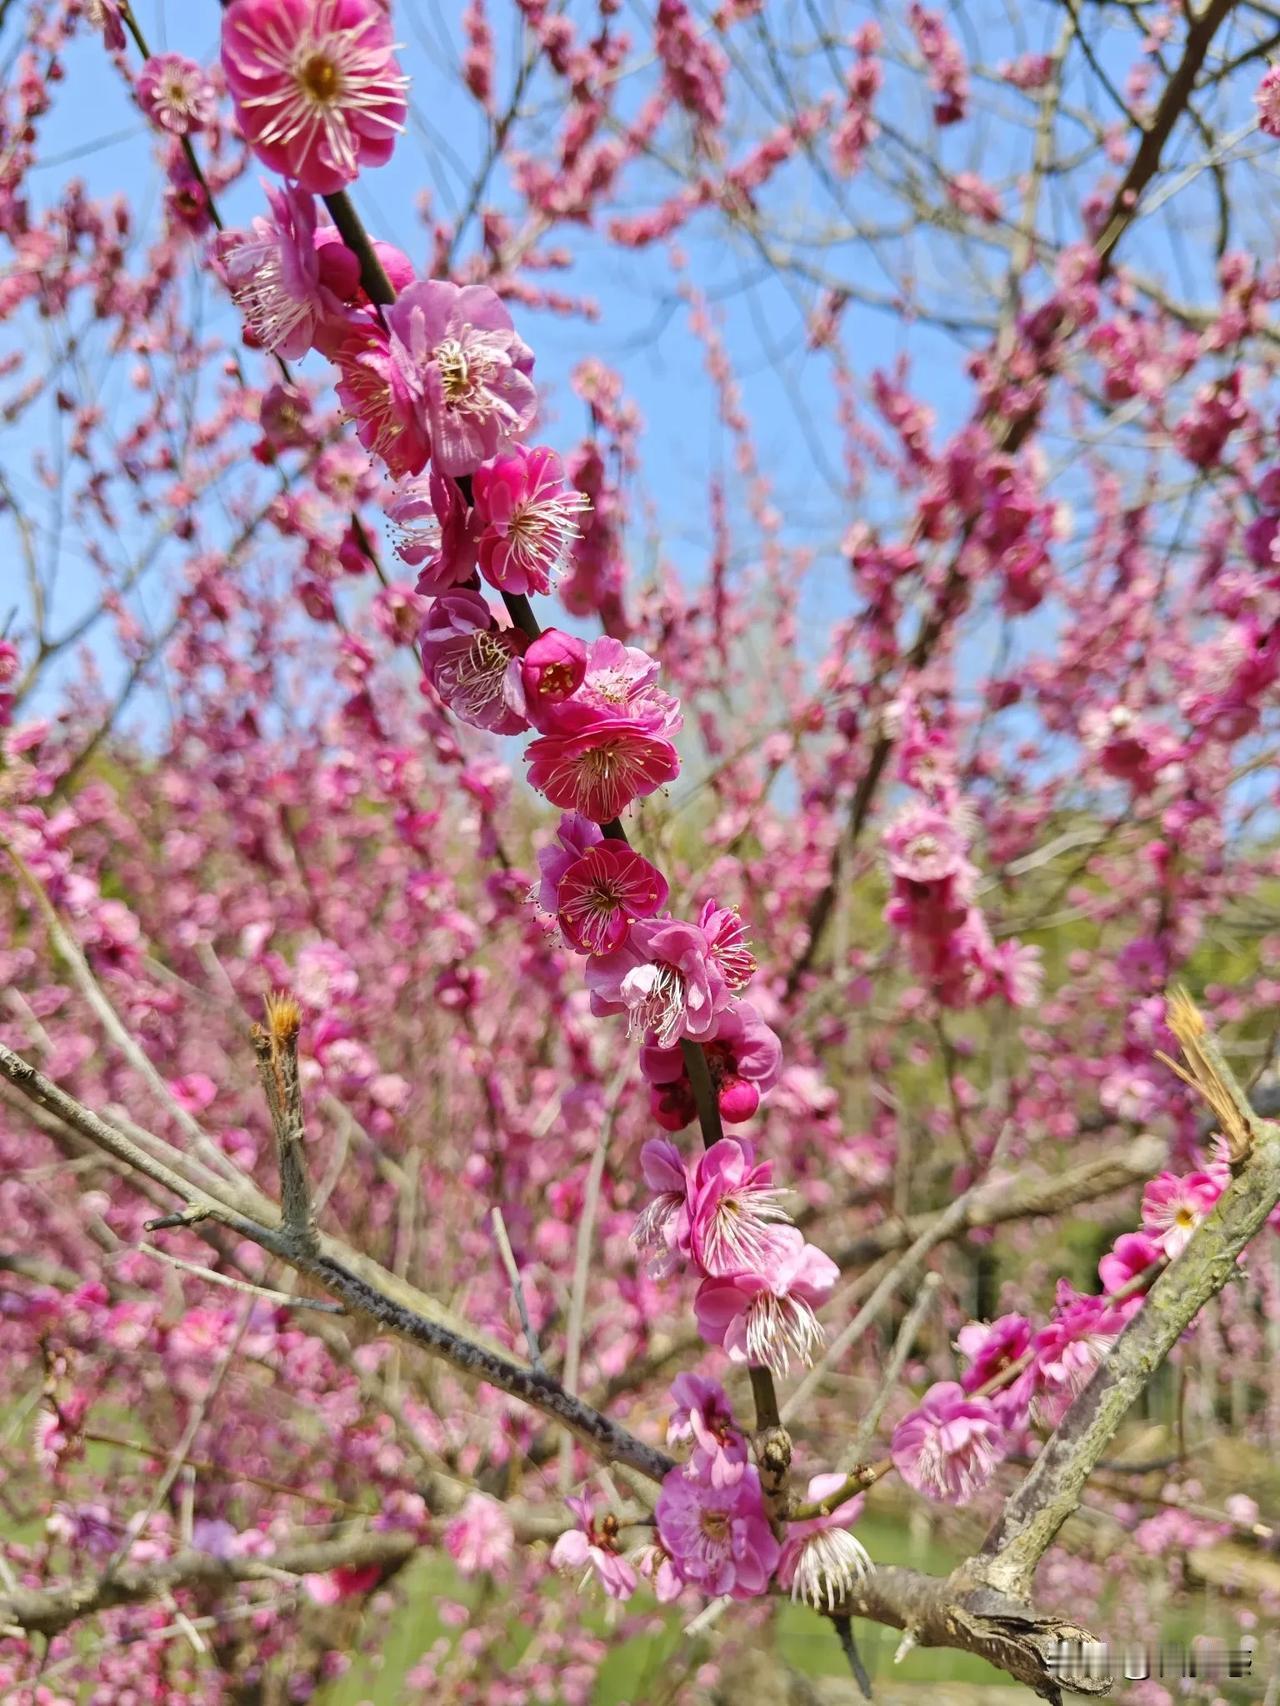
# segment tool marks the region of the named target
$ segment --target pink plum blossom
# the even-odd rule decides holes
[[[691,1477],[708,1479],[713,1487],[723,1487],[739,1479],[749,1460],[746,1439],[735,1424],[727,1396],[718,1382],[690,1373],[678,1375],[672,1384],[671,1395],[675,1403],[667,1433],[668,1445],[691,1441],[695,1450],[685,1470]]]
[[[511,317],[494,292],[484,285],[460,287],[440,280],[412,284],[386,312],[394,360],[421,413],[423,433],[431,439],[433,464],[442,475],[470,475],[531,425],[536,411],[536,391],[529,375],[534,356],[515,332]]]
[[[1184,1250],[1193,1233],[1211,1211],[1222,1193],[1223,1183],[1207,1172],[1197,1172],[1182,1176],[1165,1171],[1146,1186],[1142,1201],[1143,1228],[1158,1242],[1165,1256],[1174,1259]]]
[[[777,1084],[782,1068],[782,1043],[750,1002],[743,1002],[725,1009],[717,1018],[714,1034],[701,1043],[723,1121],[736,1124],[755,1115],[762,1097]],[[646,1041],[640,1052],[640,1070],[652,1087],[651,1115],[666,1130],[677,1131],[696,1119],[697,1109],[681,1049]]]
[[[789,1590],[793,1601],[802,1601],[817,1610],[832,1611],[872,1569],[870,1557],[849,1529],[861,1513],[866,1499],[858,1494],[839,1504],[827,1514],[787,1522],[777,1572],[778,1586]],[[824,1473],[809,1479],[804,1502],[817,1504],[833,1496],[845,1483],[846,1477],[839,1473]]]
[[[895,1467],[912,1488],[930,1498],[957,1505],[966,1503],[990,1481],[1007,1448],[1006,1431],[991,1400],[969,1396],[956,1382],[940,1382],[929,1389],[920,1405],[895,1427],[890,1450]]]
[[[405,121],[407,80],[393,58],[391,23],[377,0],[233,0],[222,16],[222,64],[241,128],[254,153],[270,168],[321,196],[342,190],[362,168],[386,163]]]
[[[630,1563],[617,1552],[616,1541],[617,1523],[612,1516],[606,1515],[598,1525],[595,1520],[592,1503],[588,1496],[571,1496],[566,1501],[579,1520],[580,1526],[565,1532],[557,1540],[551,1554],[551,1566],[567,1575],[578,1576],[581,1572],[583,1583],[593,1574],[608,1597],[621,1600],[628,1599],[637,1587],[636,1574]]]
[[[479,593],[460,589],[443,594],[432,602],[420,638],[424,668],[436,691],[462,721],[503,735],[517,732],[525,726],[503,695],[507,668],[523,647],[523,636],[515,629],[499,627],[485,599]]]
[[[778,1224],[790,1222],[780,1199],[788,1194],[772,1183],[772,1164],[755,1162],[751,1144],[731,1138],[722,1138],[703,1153],[694,1167],[688,1198],[691,1255],[705,1275],[720,1278],[768,1268],[773,1259]]]
[[[386,507],[386,515],[394,533],[396,554],[407,564],[420,569],[416,587],[419,592],[434,595],[471,581],[475,568],[475,542],[470,513],[455,482],[432,470],[403,483]]]
[[[772,1236],[763,1272],[742,1272],[730,1278],[704,1280],[694,1300],[699,1330],[708,1342],[722,1345],[733,1362],[767,1366],[779,1378],[786,1375],[793,1357],[808,1366],[824,1335],[813,1310],[829,1297],[840,1274],[837,1266],[793,1227],[783,1226]]]
[[[201,67],[193,61],[178,53],[165,53],[148,58],[139,73],[136,86],[139,103],[149,118],[161,128],[179,136],[186,136],[209,125],[216,113],[216,99],[213,89]]]
[[[671,741],[625,718],[599,718],[571,732],[544,735],[531,742],[525,753],[529,783],[552,803],[603,824],[615,820],[635,798],[649,795],[676,778],[680,769],[677,751]]]
[[[706,936],[698,926],[671,919],[637,919],[621,947],[593,957],[587,964],[584,978],[591,993],[592,1011],[601,1016],[626,1012],[629,1030],[668,1047],[683,1037],[698,1039],[712,1035],[717,1017],[730,1004],[730,994]]]
[[[472,1492],[444,1530],[444,1544],[463,1574],[500,1573],[510,1557],[514,1542],[511,1520],[501,1503],[478,1492]]]
[[[739,1600],[765,1593],[781,1553],[766,1514],[758,1472],[753,1464],[747,1463],[738,1479],[718,1486],[700,1476],[690,1478],[683,1467],[674,1468],[664,1479],[655,1512],[659,1537],[680,1577],[710,1596],[728,1595]]]
[[[579,535],[578,517],[590,506],[585,494],[566,486],[560,458],[546,446],[528,448],[517,444],[477,470],[472,481],[480,572],[496,588],[512,594],[546,593],[566,563],[574,541]]]
[[[667,902],[667,882],[651,864],[626,845],[612,840],[601,840],[565,871],[558,884],[556,916],[566,940],[580,952],[605,955],[620,947],[635,919],[650,918]]]

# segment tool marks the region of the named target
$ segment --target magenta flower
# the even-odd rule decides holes
[[[990,1323],[970,1322],[957,1334],[956,1349],[970,1362],[960,1381],[964,1391],[971,1394],[1003,1375],[1031,1351],[1034,1334],[1031,1324],[1024,1316],[1009,1314]],[[988,1396],[1006,1426],[1013,1432],[1025,1427],[1038,1379],[1034,1359],[1004,1387]]]
[[[690,1246],[694,1260],[708,1277],[727,1277],[749,1271],[766,1271],[772,1259],[779,1223],[789,1223],[790,1217],[779,1200],[788,1193],[772,1184],[772,1163],[755,1163],[751,1144],[731,1138],[721,1138],[698,1158],[689,1190]]]
[[[642,1174],[653,1196],[638,1218],[632,1233],[632,1241],[640,1252],[651,1254],[650,1270],[655,1278],[665,1277],[675,1268],[679,1256],[687,1253],[689,1228],[687,1205],[689,1182],[688,1171],[679,1151],[666,1139],[650,1139],[641,1150]]]
[[[743,1002],[720,1013],[713,1036],[701,1043],[716,1092],[722,1121],[739,1123],[754,1116],[763,1095],[776,1085],[782,1068],[782,1043],[750,1002]],[[640,1070],[652,1087],[651,1113],[661,1128],[672,1131],[683,1129],[696,1117],[696,1106],[680,1048],[647,1043],[640,1050]]]
[[[370,453],[383,459],[394,478],[418,474],[425,467],[431,452],[431,443],[412,388],[393,352],[388,334],[377,323],[369,322],[357,326],[325,348],[340,370],[336,390],[343,407],[355,423],[360,441]]]
[[[746,1439],[734,1423],[727,1395],[720,1383],[691,1373],[683,1373],[672,1382],[671,1394],[676,1403],[667,1430],[668,1445],[692,1440],[694,1451],[685,1471],[689,1476],[708,1480],[714,1488],[725,1487],[739,1480],[749,1459]]]
[[[600,719],[575,732],[543,736],[531,742],[525,753],[529,783],[552,803],[604,824],[616,818],[636,797],[648,795],[676,778],[680,768],[677,750],[668,739],[653,734],[640,724],[621,718]],[[572,700],[556,709],[563,714]]]
[[[895,1467],[914,1490],[930,1498],[957,1505],[966,1503],[989,1482],[1008,1448],[1007,1434],[991,1400],[971,1397],[955,1382],[939,1382],[928,1390],[919,1408],[900,1421],[892,1436],[891,1453]]]
[[[697,926],[673,919],[640,920],[633,925],[625,942],[611,953],[596,956],[588,962],[585,975],[593,1012],[599,1016],[627,1012],[629,1033],[644,1035],[666,1047],[685,1037],[697,1039],[713,1034],[716,1020],[731,998],[704,934]]]
[[[570,867],[559,881],[557,918],[565,938],[578,952],[601,955],[617,949],[626,937],[633,920],[652,917],[666,903],[669,888],[665,879],[650,863],[624,843],[603,839]]]
[[[565,872],[591,848],[602,841],[603,835],[598,824],[576,813],[567,813],[561,817],[557,833],[557,845],[539,848],[537,855],[541,881],[534,892],[537,904],[544,913],[553,914],[557,911],[559,886]]]
[[[397,537],[393,548],[405,563],[420,568],[416,591],[435,595],[470,581],[475,569],[475,544],[469,511],[454,481],[441,476],[435,469],[404,483],[384,511]]]
[[[266,166],[317,194],[333,194],[354,180],[361,168],[385,164],[405,123],[408,81],[395,62],[390,21],[378,0],[234,0],[223,15],[222,62],[239,123],[248,143]]]
[[[1195,1172],[1181,1177],[1170,1172],[1163,1172],[1145,1186],[1142,1202],[1142,1224],[1171,1260],[1182,1253],[1195,1230],[1208,1215],[1222,1194],[1223,1184],[1207,1172]]]
[[[526,725],[511,709],[504,695],[504,682],[511,660],[518,656],[524,638],[517,630],[499,628],[484,597],[467,589],[444,593],[432,603],[420,636],[423,665],[435,689],[460,721],[501,734],[519,733]]]
[[[765,1510],[758,1472],[753,1464],[746,1463],[738,1480],[717,1487],[707,1479],[689,1477],[681,1466],[670,1471],[664,1479],[655,1512],[659,1536],[681,1578],[711,1596],[729,1595],[740,1600],[765,1593],[781,1553]]]
[[[512,1552],[514,1536],[510,1518],[500,1502],[474,1491],[467,1498],[456,1515],[444,1529],[444,1545],[464,1575],[501,1571]]]
[[[807,1366],[824,1335],[813,1310],[828,1298],[840,1273],[835,1264],[792,1226],[780,1226],[771,1238],[764,1272],[745,1272],[726,1279],[714,1278],[704,1281],[695,1297],[695,1313],[700,1331],[707,1342],[721,1344],[732,1361],[766,1366],[779,1377],[786,1376],[792,1356]]]
[[[1099,1278],[1108,1296],[1119,1292],[1158,1261],[1164,1252],[1160,1243],[1144,1232],[1122,1234],[1116,1241],[1111,1251],[1102,1257],[1098,1265]],[[1120,1306],[1128,1314],[1136,1311],[1142,1302],[1140,1296],[1136,1296]]]
[[[244,318],[247,332],[256,344],[287,359],[296,359],[313,347],[319,326],[339,309],[337,299],[322,285],[314,200],[311,194],[290,186],[279,188],[265,185],[272,218],[255,217],[249,231],[236,230],[220,233],[214,245],[215,263]],[[340,243],[343,254],[351,255]]]
[[[478,531],[478,553],[481,572],[494,587],[512,594],[547,593],[566,562],[579,533],[578,518],[590,506],[586,495],[566,485],[560,458],[548,447],[527,448],[517,444],[475,472],[473,489]]]
[[[575,636],[551,628],[545,630],[529,647],[522,660],[518,688],[521,699],[521,709],[535,727],[544,729],[547,711],[568,699],[581,685],[586,672],[587,650],[585,643]]]
[[[800,1600],[818,1610],[832,1611],[872,1569],[871,1560],[862,1545],[848,1530],[857,1519],[866,1500],[860,1494],[844,1501],[828,1514],[787,1523],[777,1573],[779,1586],[789,1588],[793,1602]],[[809,1480],[805,1502],[816,1503],[831,1496],[845,1483],[846,1477],[838,1473],[824,1473]]]
[[[148,58],[139,72],[136,87],[139,104],[153,123],[174,135],[185,136],[210,124],[216,113],[216,98],[213,88],[201,67],[191,59],[177,53],[166,53]]]
[[[552,1567],[567,1574],[583,1573],[580,1589],[593,1572],[608,1597],[625,1601],[636,1590],[637,1580],[634,1568],[618,1553],[616,1545],[617,1521],[608,1514],[599,1525],[595,1524],[591,1500],[585,1496],[571,1496],[565,1501],[580,1519],[581,1527],[567,1531],[558,1538],[551,1554]]]
[[[536,391],[529,375],[534,356],[516,333],[508,311],[488,286],[460,287],[442,280],[412,284],[386,312],[395,356],[422,409],[430,434],[434,464],[443,475],[470,475],[532,425],[536,410]]]

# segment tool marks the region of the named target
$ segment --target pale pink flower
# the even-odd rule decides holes
[[[1085,1387],[1125,1324],[1125,1314],[1101,1296],[1087,1296],[1076,1292],[1064,1278],[1058,1284],[1053,1317],[1035,1338],[1039,1392],[1036,1404],[1038,1419],[1055,1428],[1073,1401]]]
[[[616,1544],[617,1520],[608,1515],[596,1525],[591,1500],[585,1496],[571,1496],[565,1501],[578,1517],[581,1527],[570,1530],[559,1537],[552,1551],[550,1560],[552,1567],[566,1574],[583,1572],[580,1588],[593,1572],[608,1597],[624,1600],[630,1597],[637,1585],[636,1574],[630,1563],[618,1553]]]
[[[709,1480],[713,1487],[723,1487],[739,1480],[749,1459],[746,1438],[734,1423],[727,1395],[720,1383],[691,1373],[682,1373],[672,1382],[671,1395],[676,1404],[668,1425],[667,1444],[693,1441],[694,1453],[686,1467],[686,1475]]]
[[[748,1462],[737,1480],[717,1487],[708,1479],[689,1477],[682,1466],[671,1470],[664,1479],[655,1510],[659,1537],[680,1577],[712,1596],[729,1595],[735,1599],[752,1598],[765,1593],[781,1552],[766,1514],[758,1471]]]
[[[408,81],[395,62],[390,21],[377,0],[234,0],[223,14],[222,62],[240,126],[251,147],[268,167],[319,195],[332,194],[353,181],[361,168],[385,164],[405,123]]]
[[[659,662],[637,647],[627,647],[611,636],[600,636],[588,646],[583,681],[570,697],[546,709],[543,725],[550,733],[567,733],[589,729],[603,719],[626,719],[654,733],[670,736],[679,730],[682,720],[678,701],[657,686]]]
[[[666,1139],[649,1139],[641,1150],[641,1168],[645,1182],[654,1195],[639,1216],[632,1233],[632,1241],[640,1252],[651,1255],[650,1272],[657,1278],[665,1277],[675,1268],[679,1256],[687,1253],[689,1227],[687,1209],[689,1174],[680,1152]]]
[[[639,1547],[630,1554],[630,1561],[638,1574],[651,1583],[656,1599],[663,1604],[670,1603],[679,1597],[684,1588],[684,1584],[669,1554],[660,1542],[653,1541]]]
[[[862,1545],[848,1530],[862,1512],[864,1496],[858,1494],[835,1507],[829,1514],[787,1522],[776,1578],[783,1589],[789,1588],[793,1602],[802,1601],[817,1610],[833,1611],[872,1569],[871,1560]],[[835,1472],[812,1477],[807,1486],[806,1502],[815,1503],[833,1496],[844,1484],[847,1477]]]
[[[420,637],[423,664],[434,687],[456,716],[471,725],[501,734],[516,734],[528,725],[509,706],[504,694],[504,682],[509,665],[522,648],[523,636],[514,628],[499,628],[485,599],[474,591],[460,589],[443,594],[432,603]]]
[[[136,90],[141,108],[154,123],[174,135],[185,136],[210,124],[216,113],[216,98],[213,88],[201,67],[191,59],[175,52],[151,56],[138,73]]]
[[[668,886],[664,877],[650,863],[623,842],[603,840],[592,847],[564,873],[560,881],[557,898],[557,920],[567,941],[581,953],[604,954],[619,948],[635,919],[651,918],[668,900]]]
[[[749,1271],[765,1271],[772,1259],[779,1225],[791,1221],[780,1201],[788,1192],[772,1183],[772,1163],[756,1163],[751,1144],[732,1138],[722,1138],[705,1150],[695,1165],[689,1193],[690,1247],[695,1262],[711,1277],[727,1277]]]
[[[470,581],[475,569],[475,545],[469,510],[455,482],[433,470],[403,483],[384,511],[396,536],[394,550],[407,565],[421,568],[415,589],[420,593],[437,594]]]
[[[313,346],[319,325],[338,309],[337,299],[322,285],[316,242],[317,226],[314,200],[311,194],[290,186],[265,186],[272,217],[255,217],[250,229],[221,232],[214,243],[214,261],[245,321],[246,331],[256,344],[287,359],[297,359]]]
[[[911,1488],[930,1498],[957,1505],[967,1502],[990,1481],[1009,1446],[1005,1429],[991,1400],[971,1397],[955,1382],[939,1382],[929,1389],[919,1407],[900,1422],[892,1435],[891,1454],[895,1466]]]
[[[342,406],[355,423],[360,442],[374,455],[383,459],[394,478],[419,474],[431,454],[431,443],[411,385],[393,352],[388,332],[374,322],[364,322],[325,347],[339,369],[336,391]]]
[[[473,485],[479,565],[482,575],[497,589],[513,594],[547,593],[565,564],[579,532],[578,518],[590,506],[587,496],[566,484],[560,459],[550,448],[516,445],[475,471]]]
[[[716,1018],[728,1005],[731,998],[721,972],[711,956],[706,936],[698,926],[672,919],[636,920],[624,944],[612,952],[595,956],[586,964],[585,979],[591,994],[592,1011],[598,1016],[627,1012],[629,1033],[648,1036],[667,1047],[684,1037],[699,1039],[713,1033]]]
[[[911,883],[934,884],[966,876],[971,872],[966,856],[965,841],[949,814],[927,805],[916,804],[906,807],[884,834],[890,872],[896,877]]]
[[[708,1342],[722,1344],[731,1361],[769,1367],[778,1378],[786,1375],[793,1356],[807,1366],[824,1335],[813,1309],[828,1298],[840,1274],[837,1266],[822,1252],[808,1243],[794,1226],[779,1227],[770,1243],[768,1263],[763,1273],[746,1272],[730,1278],[704,1280],[695,1298],[695,1312],[700,1332]]]
[[[352,998],[359,986],[359,977],[351,957],[333,942],[322,941],[302,947],[298,954],[291,986],[293,992],[304,1005],[318,1011]]]
[[[507,1512],[499,1502],[478,1492],[472,1492],[445,1529],[443,1537],[446,1548],[464,1575],[501,1571],[511,1554],[514,1541],[513,1528]]]
[[[680,768],[677,750],[669,740],[626,718],[600,718],[573,732],[545,735],[531,742],[525,753],[529,783],[552,803],[602,823],[613,821],[637,796],[646,796],[675,779]],[[573,703],[572,699],[556,709],[562,713]]]
[[[509,314],[492,289],[479,285],[462,287],[436,280],[412,284],[385,313],[396,360],[423,413],[431,438],[433,463],[442,474],[469,475],[532,424],[536,411],[536,391],[529,375],[534,357],[515,331]]]
[[[1142,1224],[1171,1260],[1181,1254],[1196,1229],[1208,1215],[1222,1194],[1222,1182],[1206,1172],[1196,1172],[1183,1176],[1164,1171],[1145,1186],[1142,1202]]]

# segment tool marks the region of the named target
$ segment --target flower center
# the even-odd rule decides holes
[[[492,634],[481,631],[474,636],[463,661],[458,667],[455,679],[459,690],[463,692],[472,706],[479,708],[494,702],[501,697],[504,677],[510,654]]]
[[[722,1545],[729,1539],[730,1523],[727,1514],[722,1510],[704,1509],[700,1516],[700,1527],[704,1536],[714,1544]]]
[[[302,61],[297,73],[298,86],[317,104],[322,106],[333,105],[341,90],[342,81],[339,69],[325,53],[317,51],[310,54]]]

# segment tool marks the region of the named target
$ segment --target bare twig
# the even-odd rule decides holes
[[[531,1320],[521,1279],[507,1231],[501,1208],[495,1204],[491,1217],[499,1253],[513,1293],[532,1367],[540,1371],[544,1371],[539,1342]]]

